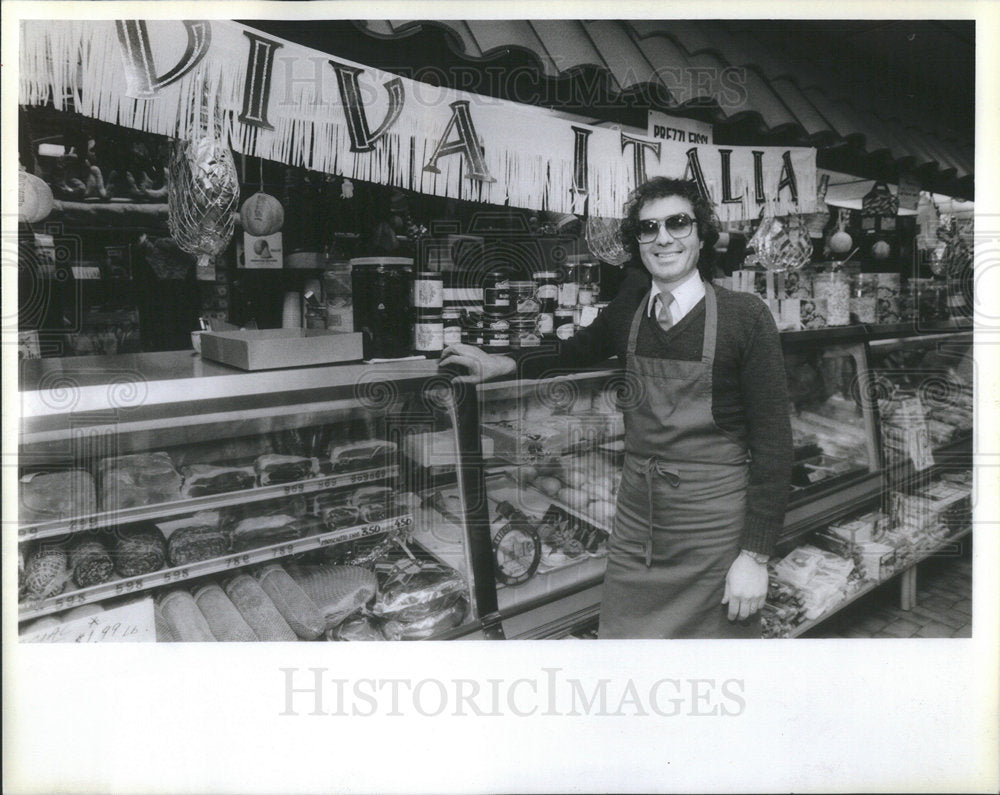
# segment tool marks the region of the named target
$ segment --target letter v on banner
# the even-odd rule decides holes
[[[450,104],[453,113],[435,151],[423,170],[436,174],[441,172],[436,165],[439,158],[459,153],[463,154],[468,170],[467,178],[484,182],[496,182],[495,178],[490,175],[478,143],[478,139],[469,110],[469,101],[458,100]],[[448,137],[457,126],[459,139],[449,142]]]
[[[375,142],[384,135],[397,120],[403,109],[405,95],[402,80],[397,77],[386,82],[384,86],[389,96],[389,107],[383,121],[374,132],[370,130],[359,85],[358,76],[364,69],[337,63],[331,60],[329,62],[335,71],[341,98],[345,113],[352,152],[368,152],[373,150]]]
[[[146,21],[142,20],[115,20],[116,27],[124,64],[126,79],[126,95],[135,98],[152,98],[163,88],[178,80],[197,65],[207,53],[211,42],[211,29],[209,21],[183,21],[188,37],[186,49],[176,65],[161,76],[157,76]]]

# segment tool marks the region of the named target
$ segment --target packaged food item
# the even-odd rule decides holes
[[[225,592],[253,631],[261,641],[296,641],[297,636],[257,581],[248,574],[240,574],[225,584]]]
[[[123,577],[137,576],[161,569],[166,564],[166,550],[164,541],[159,531],[154,529],[144,529],[120,536],[112,551],[112,556],[117,573]]]
[[[395,490],[391,488],[382,486],[359,487],[349,498],[349,503],[358,508],[360,522],[371,523],[378,522],[388,517],[397,515],[399,511]]]
[[[327,631],[326,636],[329,641],[386,641],[378,621],[367,615],[356,615],[347,619],[337,626]]]
[[[158,601],[154,603],[154,621],[156,642],[178,642],[179,640],[175,633],[171,624],[164,616]]]
[[[171,523],[171,529],[167,543],[168,560],[172,566],[182,566],[190,563],[217,557],[227,554],[229,550],[229,543],[225,534],[218,526],[218,514],[213,511],[193,515],[190,519],[183,520],[184,524]]]
[[[168,623],[172,637],[181,642],[212,642],[216,640],[206,619],[190,593],[186,590],[176,589],[163,594],[158,601],[158,606],[164,619]]]
[[[105,511],[179,500],[183,480],[181,474],[177,472],[169,455],[163,451],[122,456],[101,461],[98,467],[98,483],[100,490],[100,504]]]
[[[813,294],[816,299],[825,299],[827,308],[827,325],[833,326],[848,325],[850,321],[850,283],[846,275],[840,272],[831,272],[816,275],[813,280]]]
[[[28,556],[26,565],[25,580],[28,599],[44,599],[61,593],[70,577],[70,572],[68,566],[68,556],[64,547],[57,545],[43,545]]]
[[[445,308],[442,313],[443,337],[443,343],[445,347],[462,342],[461,310],[457,308]]]
[[[509,271],[505,268],[498,268],[488,272],[485,276],[483,282],[483,310],[486,315],[494,317],[505,317],[511,312],[510,279]]]
[[[319,473],[319,464],[317,459],[291,455],[271,454],[266,454],[257,458],[254,463],[254,469],[257,475],[259,485],[264,486],[292,482],[316,477]]]
[[[322,635],[326,627],[324,616],[313,601],[280,564],[271,564],[258,569],[255,575],[262,588],[297,636],[304,640],[315,640]]]
[[[468,607],[467,601],[463,598],[446,607],[417,620],[404,623],[393,620],[384,622],[382,626],[382,633],[388,640],[424,640],[444,631],[460,625],[466,614]]]
[[[92,539],[84,539],[72,545],[69,554],[69,566],[73,573],[73,578],[79,587],[84,588],[108,581],[113,574],[114,564],[110,554],[107,550],[99,541]]]
[[[388,466],[396,460],[397,445],[392,442],[377,440],[365,441],[331,446],[328,453],[335,473],[368,469]]]
[[[96,490],[93,478],[86,470],[75,469],[63,472],[43,472],[24,475],[19,482],[19,497],[20,505],[19,518],[22,523],[32,523],[82,517],[96,512]]]
[[[430,309],[426,310],[415,310],[413,329],[413,350],[418,353],[424,354],[429,357],[440,354],[444,346],[444,326],[442,314],[440,309]]]
[[[220,511],[219,525],[225,533],[230,534],[243,519],[258,518],[262,516],[284,515],[296,518],[304,518],[308,516],[309,505],[306,496],[299,494],[289,497],[279,498],[262,502],[250,502],[228,507]]]
[[[256,484],[256,471],[251,467],[222,467],[204,464],[195,464],[181,468],[181,472],[184,477],[184,482],[181,493],[184,498],[191,498],[219,494],[253,488]]]
[[[444,609],[463,597],[469,588],[463,577],[451,567],[437,563],[427,563],[416,569],[395,570],[381,585],[372,612],[376,616],[386,620],[390,619],[405,623],[412,622]]]
[[[282,514],[246,518],[237,523],[231,531],[230,538],[233,551],[240,551],[283,542],[303,537],[308,524],[294,517]]]
[[[378,591],[377,580],[373,572],[354,566],[303,564],[295,564],[288,567],[287,571],[316,605],[324,616],[327,629],[335,627],[352,614],[357,612],[373,598]]]
[[[429,271],[419,271],[414,274],[412,295],[413,307],[419,309],[442,309],[444,301],[443,275],[439,272]]]
[[[497,518],[491,523],[491,531],[495,573],[498,580],[506,585],[516,585],[525,582],[533,576],[537,570],[541,556],[541,543],[536,530],[527,518],[511,504],[502,500],[496,507]]]
[[[215,639],[221,642],[254,642],[260,639],[245,620],[240,612],[219,585],[213,583],[201,587],[194,592],[194,600],[205,619]]]

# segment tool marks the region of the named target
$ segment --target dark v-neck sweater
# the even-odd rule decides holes
[[[767,306],[757,296],[716,288],[718,311],[718,331],[713,371],[712,414],[717,425],[745,443],[751,459],[750,466],[746,518],[741,545],[748,550],[770,554],[783,521],[788,498],[793,451],[786,377],[779,334]],[[539,378],[598,363],[615,356],[624,363],[631,323],[638,306],[647,299],[651,280],[643,270],[631,267],[617,295],[589,327],[579,330],[576,336],[558,344],[558,352],[527,351],[518,356],[519,374],[521,378]],[[682,320],[665,332],[645,312],[637,336],[636,355],[698,362],[701,358],[705,319],[705,302],[703,298]],[[662,456],[669,461],[669,450]]]

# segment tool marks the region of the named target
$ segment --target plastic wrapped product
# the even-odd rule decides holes
[[[319,467],[317,459],[304,457],[274,454],[267,454],[256,458],[254,465],[260,486],[292,482],[313,477],[319,474]]]
[[[225,591],[250,627],[261,641],[296,641],[297,636],[257,581],[247,574],[239,574],[226,584]]]
[[[229,551],[229,543],[224,533],[216,527],[200,523],[187,527],[176,529],[171,533],[167,545],[169,562],[174,566],[180,566],[197,561],[206,560],[224,555]]]
[[[397,448],[395,444],[391,442],[370,440],[370,441],[330,446],[329,455],[334,473],[367,469],[385,466],[394,460]]]
[[[159,607],[170,628],[173,635],[179,642],[207,642],[216,640],[204,616],[190,593],[184,590],[173,590],[162,596],[159,602]]]
[[[44,599],[61,593],[70,577],[68,566],[68,557],[65,549],[60,546],[43,546],[30,555],[27,561],[25,579],[28,599]]]
[[[25,475],[19,482],[20,519],[22,523],[40,522],[85,516],[96,512],[96,488],[92,476],[84,470],[72,470],[63,472],[41,473]]]
[[[167,452],[155,452],[124,456],[101,461],[98,468],[98,479],[100,487],[101,504],[105,511],[177,500],[180,496],[182,478],[175,468]]]
[[[223,509],[220,513],[219,526],[227,533],[231,534],[235,527],[242,521],[246,519],[253,519],[265,516],[283,515],[296,518],[302,518],[307,516],[308,505],[305,497],[300,495],[287,498],[281,498],[264,502],[252,502],[233,506]]]
[[[177,642],[178,638],[175,634],[171,625],[164,616],[160,608],[159,604],[154,604],[154,612],[155,634],[157,642]]]
[[[387,639],[414,640],[422,640],[459,625],[462,621],[467,611],[467,601],[463,598],[449,606],[412,622],[387,621],[383,624],[382,631]]]
[[[229,642],[254,642],[260,639],[247,623],[239,611],[219,585],[213,583],[202,587],[195,591],[194,598],[199,609],[204,616],[213,634],[218,641]]]
[[[279,514],[277,515],[249,517],[238,522],[231,532],[232,547],[234,551],[245,550],[296,539],[301,537],[306,526],[291,516]]]
[[[202,464],[196,464],[181,468],[185,483],[182,488],[182,496],[189,498],[232,492],[251,488],[256,485],[256,473],[252,467],[224,467]]]
[[[327,631],[326,638],[331,641],[382,641],[386,640],[376,619],[367,615],[359,614],[348,618],[338,626]]]
[[[377,580],[372,572],[353,566],[325,565],[298,565],[289,568],[289,573],[316,605],[324,616],[327,629],[334,628],[354,613],[358,611],[374,597],[377,591]]]
[[[466,583],[456,570],[437,564],[429,564],[414,572],[406,571],[396,572],[382,585],[372,611],[377,617],[405,622],[412,622],[443,610],[462,598],[467,591]]]
[[[164,568],[166,560],[166,551],[162,537],[158,530],[143,530],[119,538],[112,552],[115,569],[121,577],[137,576]]]
[[[114,564],[110,554],[100,542],[92,539],[86,539],[75,544],[71,547],[69,555],[69,565],[76,583],[79,587],[84,588],[108,581],[113,575]]]
[[[298,637],[304,640],[315,640],[322,635],[326,627],[325,619],[314,602],[279,564],[270,564],[257,571],[256,576],[262,588]]]

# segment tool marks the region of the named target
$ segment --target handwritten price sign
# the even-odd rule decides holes
[[[156,638],[153,605],[151,597],[142,600],[71,621],[65,622],[56,627],[31,633],[20,637],[20,642],[37,643],[93,643],[116,642],[154,642]]]

